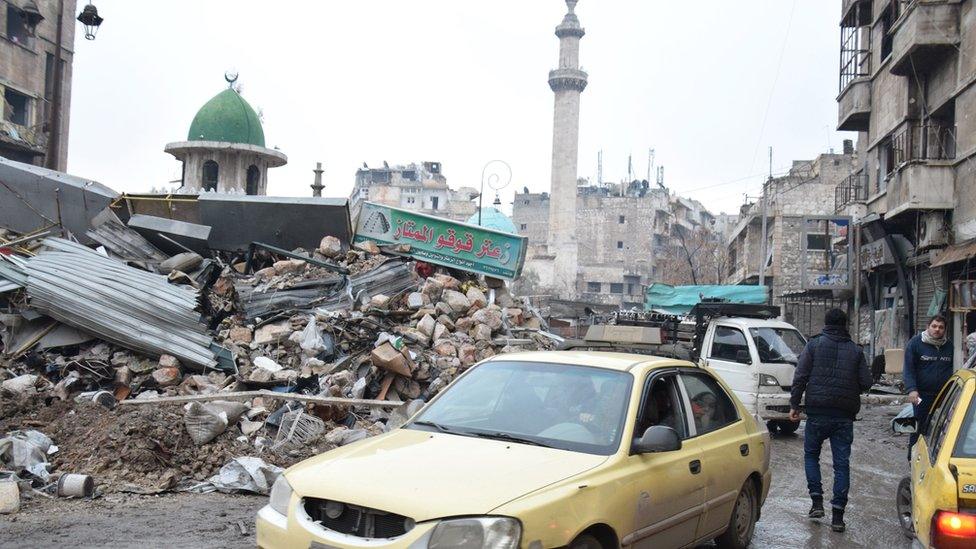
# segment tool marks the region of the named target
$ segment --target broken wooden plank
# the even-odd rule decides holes
[[[294,400],[311,403],[384,408],[389,407],[395,407],[403,404],[403,402],[368,399],[360,399],[336,397],[313,396],[293,393],[282,393],[269,390],[227,392],[202,395],[193,395],[170,397],[163,397],[148,399],[132,399],[121,401],[118,405],[178,404],[193,402],[202,402],[220,400],[245,400],[257,397],[284,400]]]

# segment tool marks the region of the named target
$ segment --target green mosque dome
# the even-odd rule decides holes
[[[196,114],[190,126],[187,141],[213,141],[255,145],[261,147],[265,147],[265,140],[262,126],[255,111],[240,95],[236,90],[228,88],[221,92],[208,101]]]

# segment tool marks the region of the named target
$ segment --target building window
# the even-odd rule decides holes
[[[416,197],[407,197],[407,200],[406,200],[408,204],[414,204],[416,199],[414,198]]]
[[[260,172],[258,168],[254,165],[250,165],[247,170],[246,181],[246,195],[257,195],[259,190]]]
[[[617,249],[623,249],[623,242],[621,241],[617,241]]]
[[[883,61],[892,53],[893,39],[893,35],[890,31],[895,21],[898,17],[898,11],[900,2],[892,1],[884,11],[881,18],[882,40],[880,52],[881,60]]]
[[[530,200],[524,200],[523,203],[525,205],[530,205]]]
[[[620,215],[618,219],[618,223],[620,224],[624,224],[625,222],[625,217],[624,215]]]
[[[217,186],[219,171],[218,163],[212,160],[208,160],[203,165],[203,176],[202,178],[203,182],[202,189],[208,191],[217,191]]]
[[[30,36],[28,32],[28,28],[26,19],[22,10],[8,3],[7,10],[7,15],[6,34],[8,39],[13,42],[19,44],[29,47],[30,43]]]
[[[520,230],[527,230],[527,224],[524,224],[524,223],[520,225]]]
[[[438,210],[439,197],[431,197],[431,209],[434,210]]]
[[[17,92],[10,88],[6,88],[4,95],[4,107],[3,118],[9,122],[23,126],[29,126],[29,117],[30,97],[21,93]]]
[[[623,283],[611,283],[610,286],[610,293],[615,294],[623,294],[624,288],[624,287]]]
[[[599,282],[588,282],[587,285],[587,291],[590,293],[599,293],[601,290],[601,283]]]

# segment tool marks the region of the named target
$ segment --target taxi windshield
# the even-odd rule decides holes
[[[762,363],[781,363],[798,364],[798,358],[806,343],[805,338],[795,329],[772,328],[764,327],[749,329]]]
[[[462,377],[409,424],[406,428],[431,430],[466,436],[488,438],[601,455],[612,455],[620,445],[633,378],[629,373],[592,367],[557,364],[513,361],[499,361],[482,364]]]

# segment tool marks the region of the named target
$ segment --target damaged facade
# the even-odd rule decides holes
[[[576,279],[572,294],[561,298],[628,309],[643,309],[644,286],[669,278],[669,264],[663,258],[680,258],[681,239],[678,234],[689,235],[702,231],[718,243],[724,238],[720,230],[728,225],[729,216],[725,216],[722,224],[697,201],[673,195],[665,188],[652,188],[647,181],[634,181],[628,184],[577,185],[576,215],[571,225],[580,253],[574,269]],[[552,203],[549,193],[520,193],[515,195],[513,221],[519,234],[529,238],[529,254],[526,264],[526,275],[534,288],[524,290],[530,293],[555,293],[549,273],[555,253],[549,245],[550,234],[549,213]]]
[[[950,334],[954,342],[957,368],[965,357],[964,336],[976,329],[971,302],[964,300],[963,281],[976,278],[971,259],[976,253],[976,173],[972,167],[976,150],[976,124],[969,115],[976,103],[976,90],[971,85],[970,51],[976,48],[976,27],[973,23],[974,7],[970,2],[921,0],[884,2],[860,0],[846,0],[841,3],[841,39],[837,129],[858,132],[858,162],[849,178],[836,188],[835,212],[855,218],[853,246],[857,249],[857,276],[864,286],[851,301],[861,322],[862,340],[875,356],[902,348],[908,339],[924,327],[929,316],[938,312],[950,312]]]
[[[849,268],[846,244],[839,244],[811,229],[818,223],[817,218],[834,215],[834,190],[848,179],[857,161],[849,141],[841,154],[822,154],[813,160],[795,161],[787,174],[767,180],[764,191],[767,201],[765,262],[762,257],[762,226],[763,208],[761,200],[742,206],[739,222],[728,236],[728,269],[725,284],[759,284],[761,269],[764,276],[764,285],[770,287],[772,304],[783,306],[785,318],[807,334],[818,334],[825,311],[837,304],[833,280],[828,276],[818,279],[813,273],[829,273],[840,274],[849,279]]]
[[[462,187],[456,190],[450,188],[442,171],[441,162],[424,162],[404,165],[390,166],[385,162],[382,168],[371,168],[364,163],[363,168],[357,170],[353,189],[350,196],[352,218],[357,218],[363,202],[371,202],[387,206],[404,209],[464,222],[477,213],[478,207],[476,200],[480,194],[478,190],[470,187]]]
[[[72,68],[75,32],[73,22],[76,5],[76,0],[1,0],[0,6],[0,104],[0,156],[21,162],[63,170],[67,162],[68,139],[72,83]],[[62,28],[60,66],[56,68],[58,6],[63,8],[65,23]],[[61,107],[56,134],[52,140],[54,106],[59,100]],[[56,94],[56,70],[60,70],[61,90]]]

